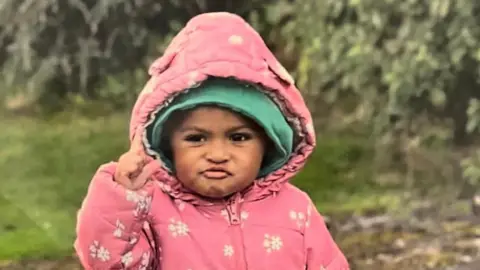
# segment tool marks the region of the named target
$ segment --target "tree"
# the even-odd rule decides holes
[[[230,11],[247,18],[252,12],[256,12],[263,21],[263,7],[271,1],[252,0],[248,1],[223,1],[205,0],[201,1],[155,0],[128,0],[124,1],[110,0],[48,0],[42,1],[20,0],[4,0],[0,6],[0,66],[4,79],[3,95],[21,92],[33,101],[41,100],[50,104],[60,102],[70,93],[93,99],[100,97],[98,84],[110,76],[134,76],[134,71],[138,69],[146,70],[147,64],[160,55],[163,49],[162,44],[190,18],[202,12],[215,11]]]
[[[445,0],[378,1],[372,0],[301,0],[296,2],[295,8],[296,20],[291,32],[301,40],[303,47],[298,76],[301,84],[327,103],[335,102],[340,97],[354,95],[363,107],[368,109],[367,122],[379,116],[393,120],[416,120],[422,114],[453,122],[453,140],[457,145],[468,144],[471,138],[467,132],[476,129],[478,121],[468,122],[473,116],[480,93],[479,88],[480,62],[480,2],[473,0],[461,0],[457,1]]]
[[[374,166],[400,169],[408,174],[407,180],[421,180],[416,182],[427,190],[447,184],[473,191],[472,184],[478,184],[480,163],[479,154],[462,151],[456,151],[472,145],[480,127],[480,2],[473,0],[411,0],[407,1],[345,0],[300,0],[290,5],[295,18],[284,30],[286,35],[292,37],[293,42],[299,42],[301,47],[296,77],[300,88],[304,89],[314,113],[323,114],[342,108],[343,118],[333,118],[337,122],[345,122],[348,128],[355,122],[368,127],[367,132],[373,132],[379,163]],[[417,171],[428,171],[427,175],[418,176]],[[326,117],[332,119],[333,113]]]

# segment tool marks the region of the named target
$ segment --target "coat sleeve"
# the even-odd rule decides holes
[[[346,258],[335,242],[327,228],[324,220],[317,210],[314,204],[310,201],[307,211],[307,221],[305,229],[305,245],[307,257],[307,270],[315,269],[328,270],[349,270],[350,268]]]
[[[151,269],[154,257],[151,238],[147,230],[149,226],[148,220],[149,210],[154,190],[151,183],[146,185],[144,189],[136,192],[128,190],[112,180],[117,164],[113,162],[100,167],[94,176],[89,186],[87,194],[77,215],[76,239],[74,245],[75,250],[83,267],[87,269],[147,269]]]

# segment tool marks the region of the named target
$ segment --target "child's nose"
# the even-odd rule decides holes
[[[215,163],[223,163],[228,161],[230,156],[229,154],[228,147],[225,145],[221,143],[212,143],[207,152],[206,156],[208,161]]]

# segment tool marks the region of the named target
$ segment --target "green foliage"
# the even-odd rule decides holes
[[[251,0],[247,1],[189,1],[167,0],[160,1],[150,0],[143,1],[89,0],[49,0],[41,1],[19,0],[4,0],[0,6],[0,72],[7,87],[2,87],[1,95],[18,100],[18,96],[28,96],[24,101],[40,102],[47,106],[56,106],[71,95],[79,95],[84,98],[95,99],[106,93],[98,93],[99,84],[105,83],[104,77],[137,77],[139,69],[146,73],[148,64],[160,55],[171,36],[193,16],[203,12],[214,11],[233,11],[242,16],[247,17],[254,11],[260,25],[266,21],[263,9],[270,1]],[[137,89],[124,89],[121,94],[130,97]],[[114,96],[118,96],[120,89],[114,89]],[[112,84],[107,78],[107,84]]]
[[[476,151],[473,155],[464,159],[461,164],[463,169],[463,174],[469,181],[469,182],[472,186],[476,186],[480,185],[480,151]]]
[[[415,120],[416,116],[425,112],[441,119],[452,119],[454,123],[454,139],[459,143],[466,139],[467,108],[472,99],[480,97],[478,77],[479,71],[480,17],[476,11],[480,10],[480,2],[473,0],[451,1],[436,0],[428,1],[417,0],[407,1],[377,1],[371,0],[331,1],[300,0],[295,3],[296,18],[293,22],[292,33],[302,42],[301,59],[298,70],[299,84],[315,95],[321,95],[323,101],[330,104],[338,101],[346,95],[355,95],[358,99],[358,105],[367,104],[366,120],[370,121],[378,115],[383,117],[392,115]]]
[[[300,60],[296,70],[297,84],[302,88],[316,117],[334,118],[333,122],[345,122],[350,125],[349,118],[371,128],[378,143],[382,143],[386,136],[397,140],[387,148],[383,148],[382,155],[398,155],[381,161],[390,160],[396,164],[408,163],[409,155],[413,154],[410,141],[419,141],[418,147],[436,148],[450,145],[459,146],[471,146],[480,130],[480,90],[480,53],[480,2],[473,0],[450,1],[436,0],[428,1],[418,0],[404,1],[344,0],[340,1],[326,0],[301,0],[291,4],[294,18],[283,31],[291,37],[291,43],[301,43],[298,53]],[[479,164],[469,159],[463,163],[472,166],[466,172],[465,177],[474,179],[471,173]],[[336,116],[339,109],[343,111],[343,118]]]

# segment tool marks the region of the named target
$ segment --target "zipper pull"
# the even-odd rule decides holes
[[[236,199],[230,201],[227,205],[227,211],[229,215],[230,224],[233,225],[238,225],[242,222],[240,222],[240,217],[238,213],[237,208],[239,208],[239,202],[238,198],[234,198]]]
[[[231,203],[230,202],[227,206],[227,210],[229,215],[230,224],[233,225],[237,225],[239,222],[239,220],[237,212],[233,204]]]

